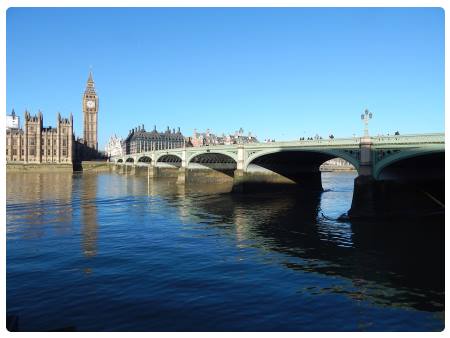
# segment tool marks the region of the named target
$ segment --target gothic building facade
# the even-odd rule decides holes
[[[83,139],[75,139],[73,131],[73,117],[71,113],[69,118],[62,118],[58,112],[57,116],[56,127],[44,127],[42,112],[39,111],[37,115],[32,115],[27,111],[25,111],[23,129],[19,127],[18,119],[13,111],[8,121],[17,118],[17,123],[8,123],[6,133],[6,159],[7,163],[17,162],[26,163],[66,163],[70,164],[84,160],[98,158],[98,143],[97,139],[98,129],[98,96],[95,89],[92,73],[90,73],[82,100],[84,122]]]
[[[26,110],[24,118],[24,128],[8,128],[6,132],[6,158],[7,162],[40,163],[72,163],[73,155],[73,118],[71,113],[69,118],[62,118],[58,112],[56,128],[43,126],[43,117],[40,110],[37,115],[32,115]]]

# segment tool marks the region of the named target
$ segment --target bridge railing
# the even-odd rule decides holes
[[[303,140],[289,141],[267,142],[262,143],[258,143],[246,144],[245,147],[261,147],[276,146],[274,147],[281,146],[329,146],[336,146],[351,145],[349,146],[359,145],[360,138],[355,137],[353,138],[345,138],[323,139]]]
[[[371,137],[371,141],[376,145],[389,144],[409,144],[413,143],[415,144],[434,143],[439,144],[445,142],[445,137],[444,133],[430,133],[426,134],[411,134],[401,135],[379,136]]]

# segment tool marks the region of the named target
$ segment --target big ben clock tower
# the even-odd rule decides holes
[[[90,72],[89,77],[87,81],[87,85],[83,96],[84,130],[84,140],[88,147],[98,150],[97,131],[98,133],[98,97],[95,90],[94,82],[92,78],[92,72]]]

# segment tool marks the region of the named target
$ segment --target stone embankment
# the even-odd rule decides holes
[[[321,172],[331,172],[350,171],[356,171],[356,170],[353,166],[349,165],[350,166],[329,165],[323,165],[319,168]]]
[[[112,165],[110,162],[102,161],[84,161],[81,163],[82,171],[85,172],[108,172],[112,169]]]
[[[22,163],[6,163],[6,171],[9,172],[52,172],[69,171],[73,171],[73,164],[64,164],[48,163],[38,164],[26,163],[28,164]]]
[[[104,161],[82,161],[84,162],[74,164],[50,163],[6,163],[6,171],[9,172],[68,172],[74,171],[93,172],[109,172],[112,168],[111,163]]]

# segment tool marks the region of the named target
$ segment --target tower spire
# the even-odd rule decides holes
[[[95,94],[95,87],[93,78],[92,74],[92,70],[90,68],[89,75],[87,82],[87,85],[85,91],[85,93]]]
[[[92,69],[90,68],[88,80],[87,79],[88,87],[90,83],[91,84],[93,85],[94,83],[92,75]]]

